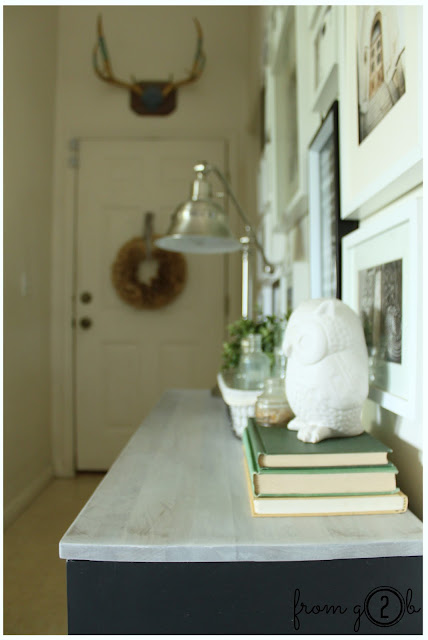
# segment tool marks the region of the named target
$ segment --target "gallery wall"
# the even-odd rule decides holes
[[[411,211],[410,220],[413,229],[420,229],[408,253],[421,255],[420,202],[422,194],[421,87],[421,35],[417,9],[386,8],[383,23],[385,45],[383,82],[388,83],[387,94],[393,97],[387,115],[376,123],[361,147],[358,143],[358,110],[356,44],[352,25],[359,21],[361,37],[371,37],[370,25],[375,23],[377,12],[368,7],[358,14],[356,8],[323,6],[265,7],[259,18],[257,33],[262,34],[259,58],[264,64],[264,73],[259,74],[260,88],[265,87],[265,140],[259,163],[259,186],[258,195],[259,231],[267,252],[277,263],[281,295],[275,304],[270,283],[264,283],[259,272],[259,299],[267,312],[292,310],[303,300],[312,296],[311,273],[314,258],[313,243],[321,240],[310,236],[314,219],[311,205],[313,176],[309,171],[309,150],[334,101],[339,103],[339,158],[342,218],[357,220],[362,234],[370,236],[379,228],[380,243],[388,242],[388,216],[396,216],[396,210]],[[406,352],[402,375],[403,386],[394,397],[384,392],[380,401],[367,400],[363,413],[363,426],[394,450],[390,458],[399,469],[398,484],[409,496],[410,508],[420,517],[422,512],[422,422],[424,409],[421,388],[423,365],[420,349],[416,348],[417,332],[423,333],[421,263],[409,274],[411,261],[406,263],[406,274],[403,287],[408,287],[403,327]],[[283,184],[290,172],[290,168],[301,171],[288,194]],[[361,251],[366,262],[376,264],[376,256],[370,253],[377,245],[368,243]],[[362,113],[368,113],[368,92],[365,87],[360,96]],[[350,300],[349,282],[345,282],[342,298]],[[376,99],[386,101],[383,85]],[[342,243],[342,260],[349,280],[345,254]],[[406,90],[403,95],[403,68],[407,69],[405,77]],[[360,49],[367,52],[371,49],[362,41]],[[293,28],[296,40],[293,44],[290,35]],[[295,68],[289,65],[295,55]],[[362,53],[361,60],[369,59]]]

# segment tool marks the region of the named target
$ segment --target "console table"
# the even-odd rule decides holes
[[[412,513],[356,516],[254,518],[251,514],[244,469],[242,443],[232,434],[223,400],[200,390],[169,390],[139,428],[60,542],[60,557],[67,560],[68,618],[69,634],[356,634],[422,634],[422,524]]]

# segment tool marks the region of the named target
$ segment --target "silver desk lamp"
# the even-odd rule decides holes
[[[196,174],[192,187],[190,200],[180,205],[172,215],[171,223],[166,235],[156,240],[155,244],[162,249],[186,253],[225,253],[242,250],[242,318],[249,318],[250,302],[249,252],[253,243],[261,254],[265,272],[271,274],[275,271],[274,265],[267,260],[263,247],[259,242],[249,221],[242,209],[225,177],[216,166],[206,163],[199,163],[193,167]],[[227,215],[218,203],[213,200],[211,183],[207,180],[210,173],[214,174],[218,177],[232,201],[245,226],[246,235],[237,240],[233,235],[230,229]]]

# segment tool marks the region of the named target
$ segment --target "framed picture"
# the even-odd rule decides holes
[[[311,294],[313,298],[324,297],[341,297],[341,237],[357,228],[359,222],[342,220],[340,216],[339,142],[338,135],[338,102],[335,101],[310,145],[309,150],[309,203],[310,225],[311,281]]]
[[[298,138],[297,101],[296,33],[295,20],[295,7],[289,6],[281,13],[282,21],[278,29],[278,34],[272,54],[271,70],[272,74],[272,94],[273,134],[272,138],[274,151],[274,186],[276,198],[277,217],[278,223],[282,220],[285,214],[287,207],[299,190],[299,166],[300,162]]]
[[[369,6],[346,6],[342,59],[344,64],[340,71],[340,94],[341,98],[340,119],[342,198],[342,217],[361,219],[373,212],[379,210],[422,182],[422,6]]]
[[[274,204],[276,223],[288,230],[297,224],[307,213],[308,204],[307,183],[307,152],[308,142],[319,124],[319,116],[311,112],[310,95],[311,76],[308,69],[307,42],[309,35],[305,8],[287,5],[279,15],[282,20],[276,19],[276,27],[273,33],[267,87],[267,111],[271,120],[271,137],[274,161],[272,169]]]
[[[313,60],[312,65],[312,86],[314,87],[313,106],[313,110],[321,114],[325,114],[328,110],[338,94],[338,17],[340,12],[343,11],[343,7],[331,5],[322,6],[311,34],[312,44],[312,56]]]
[[[418,392],[421,374],[418,370],[417,348],[420,344],[422,295],[421,255],[422,197],[412,196],[390,206],[377,215],[370,223],[345,237],[342,242],[343,254],[343,300],[359,313],[362,320],[369,354],[370,372],[370,385],[369,398],[389,410],[410,420],[415,418]]]

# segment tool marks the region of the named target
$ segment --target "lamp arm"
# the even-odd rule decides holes
[[[202,165],[196,165],[195,170],[204,173],[212,172],[216,174],[225,188],[246,227],[248,228],[251,234],[251,238],[254,243],[261,254],[264,264],[264,268],[267,273],[274,273],[275,269],[274,265],[269,261],[267,259],[263,247],[258,240],[253,228],[248,218],[242,209],[227,180],[217,166],[210,164],[204,164]]]

